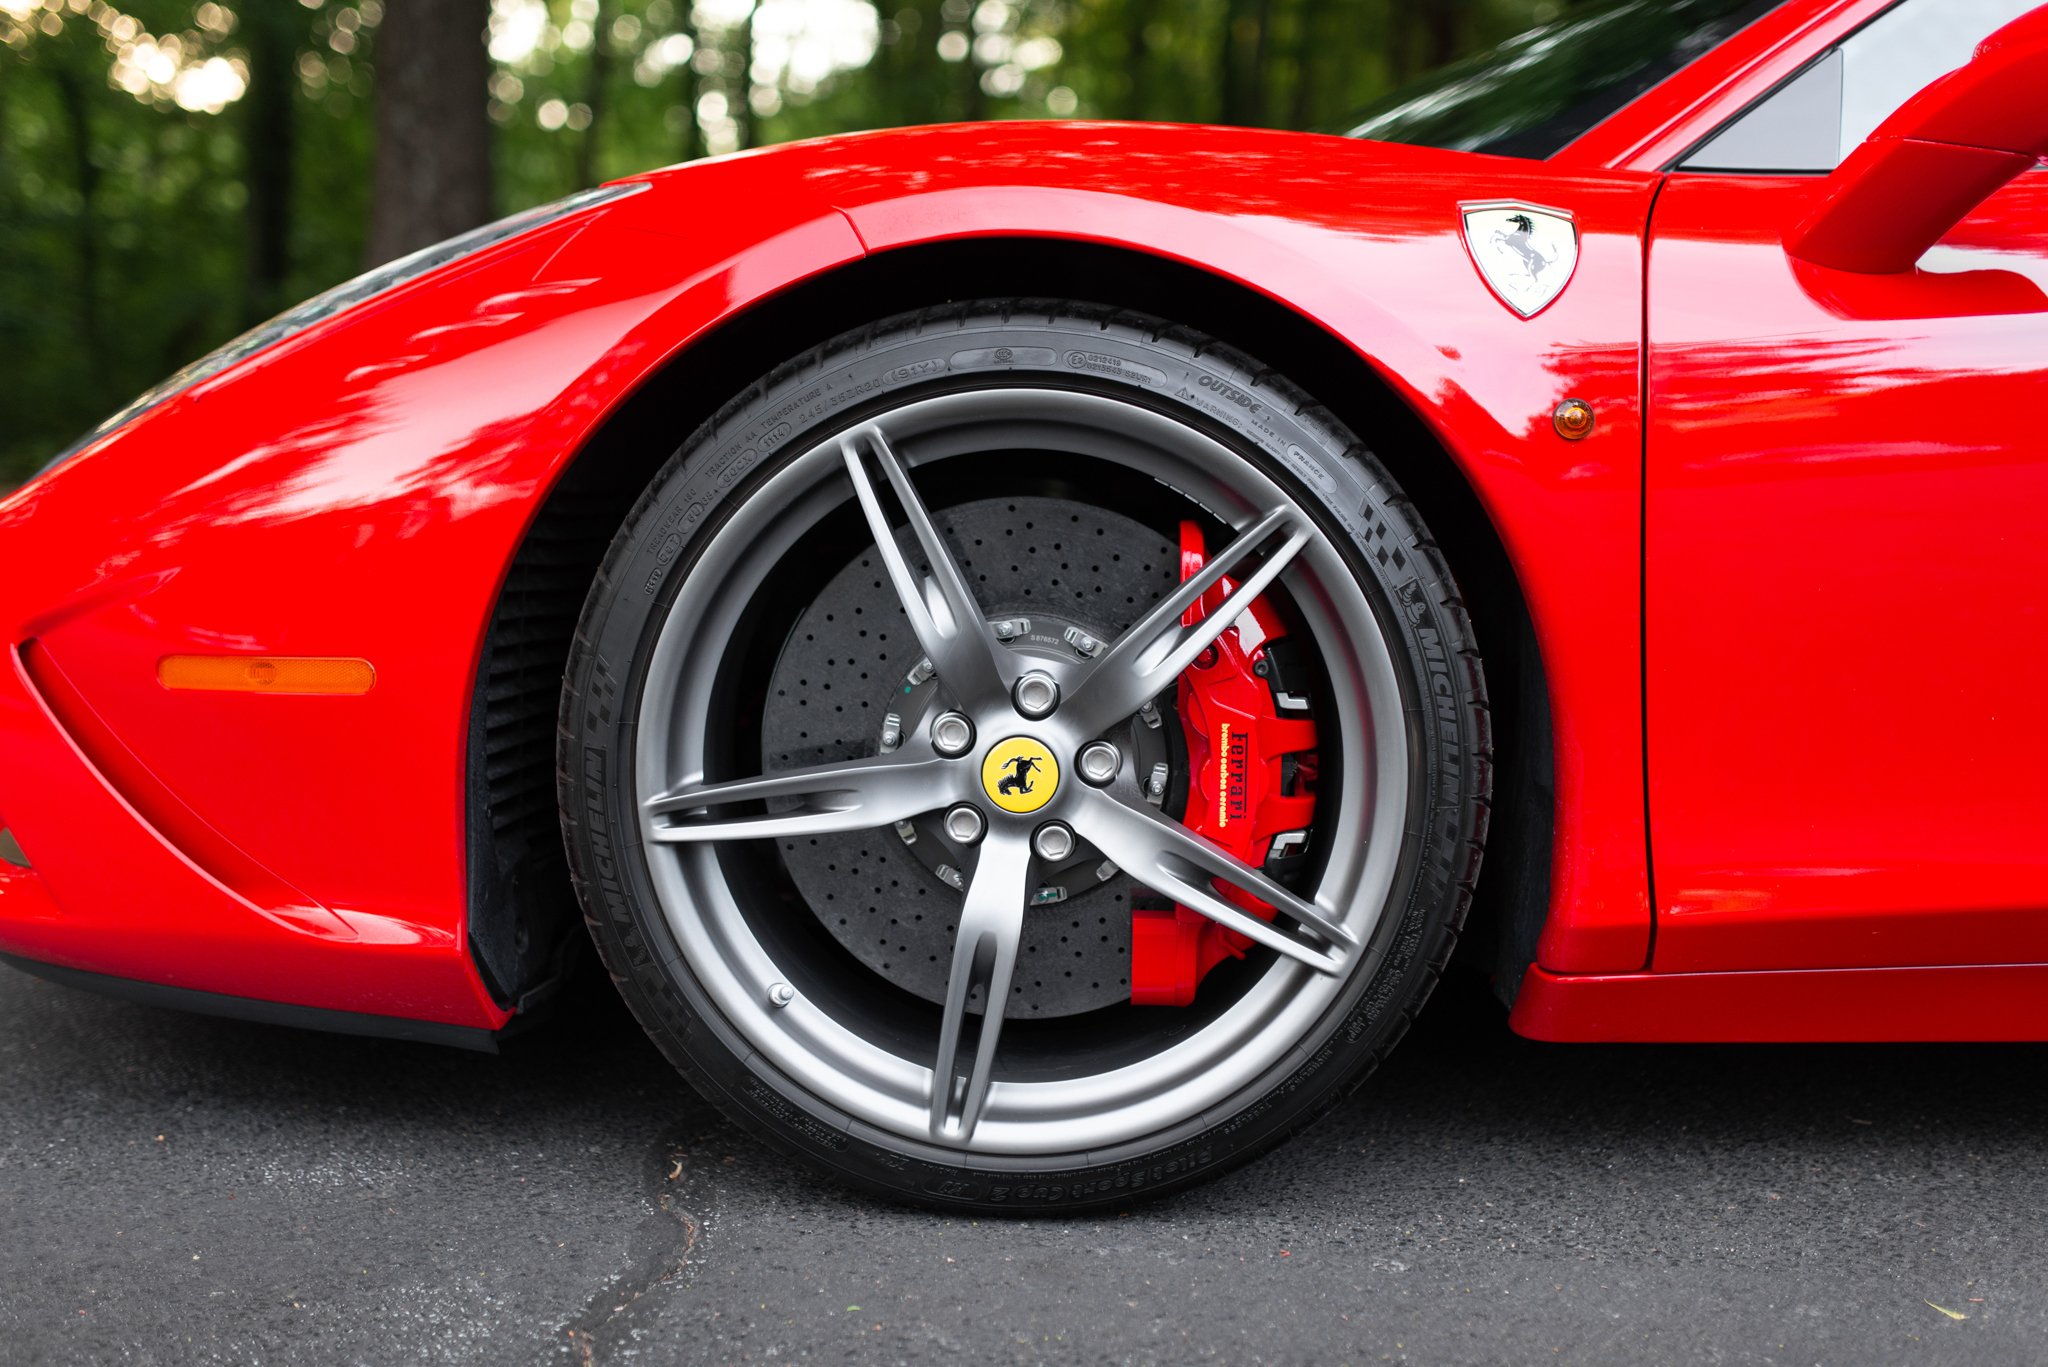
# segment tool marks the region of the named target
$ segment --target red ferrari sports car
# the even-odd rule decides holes
[[[907,129],[725,157],[618,182],[403,259],[284,315],[150,392],[0,504],[0,954],[31,973],[205,1011],[480,1046],[543,1004],[582,944],[593,943],[640,1022],[703,1094],[762,1135],[868,1188],[956,1209],[1085,1208],[1184,1185],[1264,1151],[1332,1105],[1400,1039],[1461,938],[1531,1037],[1556,1040],[2048,1040],[2048,804],[2027,785],[2048,766],[2048,715],[2021,683],[2048,675],[2048,173],[2048,11],[2020,0],[1623,0],[1578,11],[1387,102],[1346,137],[1078,122]]]

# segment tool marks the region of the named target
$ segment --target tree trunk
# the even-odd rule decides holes
[[[1252,19],[1247,12],[1247,0],[1226,0],[1222,10],[1223,27],[1218,48],[1216,82],[1219,94],[1218,122],[1225,125],[1241,125],[1249,122],[1244,73],[1246,40]]]
[[[598,165],[599,136],[606,111],[606,90],[612,66],[610,29],[615,15],[615,0],[600,0],[593,23],[594,33],[587,74],[584,103],[590,112],[590,121],[579,142],[575,180],[577,188],[586,188],[598,183],[600,176]]]
[[[701,156],[702,148],[697,109],[699,82],[695,63],[701,36],[694,20],[691,0],[679,0],[673,31],[691,39],[691,58],[675,68],[682,113],[681,125],[678,131],[678,160],[689,161]]]
[[[1126,21],[1126,41],[1127,87],[1125,118],[1142,119],[1152,117],[1151,47],[1149,30],[1154,18],[1154,0],[1130,0]]]
[[[241,112],[249,257],[244,289],[243,314],[250,325],[280,311],[289,273],[293,174],[295,148],[296,6],[261,5],[246,8],[241,16],[248,45],[249,80]]]
[[[1426,55],[1425,70],[1442,66],[1455,58],[1460,52],[1460,33],[1463,17],[1462,6],[1446,1],[1430,9],[1428,21],[1429,47]]]
[[[957,117],[963,121],[976,122],[986,119],[988,115],[988,99],[982,84],[984,69],[972,48],[976,34],[971,24],[965,30],[969,43],[969,51],[959,64],[959,111]]]
[[[1297,130],[1306,129],[1314,123],[1320,111],[1318,72],[1319,41],[1324,11],[1323,0],[1302,0],[1296,15],[1297,26],[1292,64],[1291,106],[1286,126]]]
[[[1460,36],[1469,5],[1466,0],[1437,0],[1431,6],[1396,6],[1395,11],[1406,30],[1395,49],[1402,54],[1402,62],[1396,78],[1397,84],[1429,72],[1455,58],[1460,52]]]
[[[1247,123],[1264,127],[1270,120],[1269,79],[1269,44],[1272,25],[1272,0],[1257,0],[1253,16],[1256,27],[1247,82],[1246,107]]]
[[[897,42],[889,50],[889,63],[874,73],[882,79],[876,98],[876,126],[923,124],[941,121],[951,115],[952,93],[958,76],[938,54],[937,44],[947,28],[941,0],[912,0],[895,11],[899,16],[907,12],[912,21],[901,29]]]
[[[493,217],[491,131],[487,109],[488,60],[484,36],[489,0],[389,0],[375,40],[376,114],[371,216],[366,252],[369,265],[381,263],[481,224]]]
[[[729,114],[735,125],[736,149],[744,150],[754,146],[754,116],[750,101],[753,85],[751,70],[754,56],[754,26],[759,7],[756,3],[739,29],[738,71],[736,78],[728,79],[729,97]]]
[[[71,137],[79,205],[76,233],[78,273],[75,295],[78,310],[79,338],[83,352],[89,356],[100,354],[100,236],[97,214],[100,173],[92,157],[93,141],[87,88],[79,76],[66,66],[58,65],[51,70]]]

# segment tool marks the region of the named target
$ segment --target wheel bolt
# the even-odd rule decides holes
[[[1050,675],[1042,671],[1031,671],[1018,678],[1012,689],[1013,702],[1017,711],[1026,718],[1036,720],[1050,715],[1058,705],[1060,695],[1057,683]]]
[[[1115,778],[1121,767],[1121,755],[1115,744],[1098,739],[1083,747],[1078,756],[1078,768],[1081,775],[1088,783],[1097,786],[1106,785]]]
[[[944,827],[949,837],[960,845],[971,845],[979,841],[986,831],[986,821],[981,812],[971,804],[961,803],[949,809],[944,818]]]
[[[1050,822],[1040,827],[1035,833],[1033,839],[1033,850],[1043,859],[1054,863],[1072,856],[1076,843],[1074,834],[1069,826],[1059,822]]]
[[[971,721],[965,715],[955,712],[948,712],[941,715],[932,723],[931,734],[934,747],[942,756],[957,757],[966,753],[973,745],[974,729]]]

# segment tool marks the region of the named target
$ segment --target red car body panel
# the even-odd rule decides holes
[[[843,164],[824,178],[871,250],[957,237],[1059,234],[1164,254],[1249,285],[1344,339],[1419,411],[1464,470],[1520,571],[1552,687],[1558,797],[1552,913],[1540,960],[1564,972],[1615,971],[1645,966],[1651,924],[1640,815],[1630,807],[1641,791],[1641,700],[1629,662],[1640,646],[1635,533],[1639,516],[1641,235],[1655,182],[1644,176],[1561,175],[1535,163],[1277,135],[1219,142],[1208,156],[1193,151],[1194,130],[1155,130],[1157,150],[1116,137],[1124,155],[1110,156],[1106,140],[1052,157],[1032,140],[936,150],[922,159],[935,183],[916,195],[901,194],[901,168]],[[1582,235],[1573,287],[1534,319],[1520,319],[1480,289],[1457,225],[1477,182],[1494,198],[1522,198],[1572,211]],[[1550,423],[1558,402],[1574,395],[1594,405],[1600,425],[1584,442],[1564,442]],[[1046,198],[1047,161],[1058,171],[1059,193]],[[1133,176],[1132,165],[1158,165],[1158,178]]]
[[[197,389],[0,504],[0,534],[36,566],[13,600],[38,609],[6,630],[60,668],[141,769],[182,800],[148,838],[189,858],[215,834],[237,853],[204,873],[213,886],[140,943],[120,934],[141,886],[95,867],[96,826],[44,797],[40,773],[8,783],[0,808],[64,911],[23,932],[0,904],[0,951],[230,995],[490,1026],[504,1019],[467,966],[462,875],[466,705],[498,582],[537,504],[609,408],[695,337],[773,291],[874,250],[970,235],[1058,235],[1196,262],[1266,293],[1347,338],[1419,405],[1460,460],[1519,561],[1548,657],[1558,722],[1560,914],[1546,933],[1546,962],[1574,972],[1641,968],[1651,925],[1644,870],[1636,552],[1641,238],[1654,181],[1644,176],[1557,176],[1537,164],[1285,135],[1197,129],[992,125],[855,136],[653,176],[654,189],[380,299]],[[1584,243],[1574,290],[1524,325],[1480,286],[1458,236],[1456,206],[1477,164],[1498,193],[1540,197],[1577,215]],[[378,681],[363,697],[309,698],[165,692],[154,675],[163,654],[223,649],[368,658]],[[449,987],[402,1010],[354,951],[364,939],[443,961]],[[1555,436],[1547,414],[1569,393],[1596,405],[1601,430],[1576,445]],[[699,199],[773,206],[742,226],[698,227]],[[309,910],[293,918],[267,914],[283,887]],[[1429,337],[1404,321],[1435,301]],[[214,951],[213,940],[249,942],[234,956]]]
[[[1668,971],[2048,962],[2048,856],[2043,803],[2023,776],[2048,771],[2048,729],[2025,681],[2048,677],[2048,591],[2040,510],[2048,505],[2048,431],[2018,418],[2048,396],[2048,172],[2034,171],[1997,193],[1912,274],[1870,277],[1803,268],[1784,254],[1779,232],[1806,204],[1808,186],[1770,177],[1674,177],[1657,204],[1650,270],[1651,359],[1646,580],[1652,843],[1661,916],[1654,968]]]
[[[6,669],[0,671],[0,814],[34,867],[0,864],[0,953],[230,996],[492,1030],[507,1022],[468,955],[464,880],[469,704],[499,583],[543,499],[608,416],[639,386],[768,297],[875,253],[966,238],[1064,238],[1186,263],[1266,296],[1341,340],[1413,407],[1465,475],[1510,555],[1533,620],[1551,693],[1557,796],[1550,914],[1513,1022],[1549,1038],[1754,1037],[1819,1038],[1825,1021],[1788,1001],[1851,1001],[1861,978],[1722,971],[1899,965],[1891,1015],[1837,1026],[1840,1037],[1930,1037],[1942,1010],[1971,995],[1980,1022],[2009,1021],[2040,969],[1958,974],[2048,937],[1999,938],[2044,902],[2028,803],[2000,811],[1979,767],[2048,751],[2048,727],[2016,705],[1991,716],[1988,681],[2041,659],[2039,645],[1990,642],[1996,661],[1895,660],[1884,686],[1844,699],[1840,661],[1867,668],[1879,601],[1846,603],[1828,621],[1735,619],[1772,587],[1768,563],[1737,563],[1723,519],[1767,481],[1779,572],[1845,580],[1910,482],[1951,520],[2038,492],[2041,464],[1993,459],[1989,433],[2029,377],[1995,361],[2040,315],[1935,319],[1872,341],[1872,316],[1895,328],[1902,303],[1842,281],[1817,295],[1727,194],[1660,175],[1664,161],[1880,6],[1873,0],[1796,0],[1545,163],[1236,130],[1117,125],[978,125],[834,138],[652,174],[641,192],[463,259],[283,342],[162,405],[0,503]],[[1461,242],[1459,203],[1518,198],[1573,214],[1582,250],[1570,288],[1533,319],[1517,318],[1485,288]],[[378,673],[360,697],[168,692],[155,679],[161,656],[224,651],[367,658]],[[1911,684],[1959,698],[1976,673],[1975,733],[1918,750],[1873,786],[1869,725],[1898,729]],[[1851,491],[1811,461],[1727,459],[1741,430],[1822,423],[1838,452],[1890,443]],[[1982,545],[1908,589],[1914,606],[1989,625],[1997,605],[1948,599],[1976,572],[2038,580],[2039,544]],[[1846,762],[1820,785],[1827,813],[1788,810],[1769,773],[1728,771],[1824,705],[1837,711],[1797,738],[1811,758]],[[1978,252],[2040,211],[2026,180],[1967,225]],[[1746,392],[1715,364],[1731,351],[1760,373],[1812,375],[1816,391],[1790,400]],[[1885,808],[1914,779],[1943,786],[1981,820],[1958,846],[1926,790]],[[1645,358],[1645,250],[1659,193],[1671,240],[1648,252],[1651,339],[1669,318],[1674,351]],[[1902,439],[1897,424],[1939,393],[1941,452]],[[1549,417],[1565,396],[1594,406],[1596,431],[1568,443]],[[1872,526],[1815,529],[1810,516],[1838,496],[1861,499]],[[1915,389],[1873,396],[1870,357],[1894,354]],[[1858,869],[1862,878],[1816,880],[1800,849]],[[1789,209],[1808,182],[1782,180],[1752,196]],[[1940,487],[1957,449],[1973,473],[1966,490]],[[1702,252],[1731,278],[1678,278]],[[1654,834],[1664,917],[1652,917],[1649,858]],[[1734,578],[1725,604],[1687,563]],[[1786,672],[1743,690],[1763,661]]]
[[[0,721],[0,814],[34,864],[0,885],[0,953],[224,995],[494,1029],[509,1016],[487,993],[467,952],[463,806],[468,707],[485,628],[509,559],[550,483],[612,405],[694,333],[807,272],[860,255],[844,217],[813,203],[699,233],[691,263],[678,270],[670,220],[643,195],[481,255],[318,327],[193,390],[0,503],[0,543],[8,547],[7,641],[54,666],[120,745],[88,757],[22,667],[10,669]],[[163,654],[220,651],[365,657],[378,669],[376,687],[356,698],[164,691],[154,673]],[[178,794],[171,810],[129,812],[139,786]]]
[[[1510,1018],[1518,1034],[1551,1042],[1760,1043],[1897,1042],[2023,1042],[2043,1039],[2040,1005],[2048,991],[2048,964],[1559,976],[1532,967]]]

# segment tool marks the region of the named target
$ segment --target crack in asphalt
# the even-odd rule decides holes
[[[589,1297],[580,1313],[569,1320],[562,1331],[583,1367],[596,1367],[602,1351],[630,1334],[630,1319],[644,1295],[689,1273],[705,1231],[704,1221],[682,1203],[692,1160],[681,1140],[665,1140],[656,1145],[648,1171],[653,1174],[646,1197],[653,1210],[634,1235],[635,1251],[624,1273]]]

